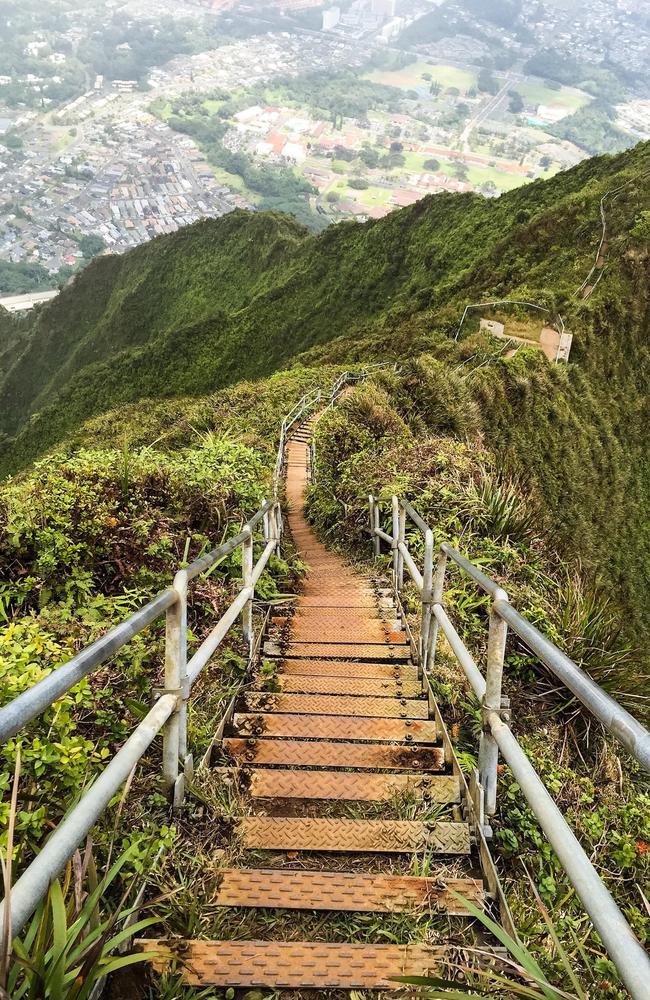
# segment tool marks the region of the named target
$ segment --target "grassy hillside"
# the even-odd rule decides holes
[[[237,212],[153,241],[123,256],[96,259],[35,321],[30,342],[0,384],[0,430],[20,438],[6,446],[5,470],[16,469],[89,417],[119,403],[145,398],[207,392],[245,378],[259,378],[283,367],[300,352],[345,336],[342,357],[353,355],[358,341],[380,353],[416,350],[435,335],[446,338],[467,301],[483,297],[532,298],[554,308],[569,306],[569,318],[579,322],[579,303],[569,299],[588,271],[598,235],[598,202],[603,193],[623,180],[638,178],[617,201],[611,237],[625,236],[631,224],[630,214],[646,206],[648,186],[640,176],[649,159],[647,144],[628,153],[589,161],[546,182],[538,182],[491,201],[472,195],[439,194],[366,226],[345,222],[313,237],[288,217]],[[27,419],[40,412],[44,416],[23,433]]]

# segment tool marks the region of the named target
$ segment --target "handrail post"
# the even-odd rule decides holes
[[[177,599],[166,612],[165,668],[164,677],[165,692],[176,694],[178,704],[165,724],[163,739],[163,782],[166,793],[172,797],[174,809],[182,804],[184,792],[184,776],[179,774],[179,760],[185,761],[187,754],[187,701],[189,694],[187,675],[187,595],[188,577],[186,569],[176,573],[173,584]]]
[[[263,535],[265,544],[267,544],[271,537],[271,511],[267,510],[263,516]],[[263,498],[262,503],[263,508],[267,502],[266,498]]]
[[[243,584],[244,588],[252,587],[253,561],[253,536],[249,527],[246,537],[242,543],[242,568]],[[243,636],[251,650],[253,643],[253,630],[252,615],[253,595],[250,596],[245,605],[241,615]]]
[[[369,496],[369,521],[371,538],[373,543],[373,551],[375,560],[381,553],[379,536],[376,534],[376,530],[379,526],[379,514],[377,501],[371,493]]]
[[[443,605],[444,586],[447,562],[447,554],[440,549],[438,557],[435,575],[433,583],[432,602],[432,607],[435,605]],[[439,624],[436,617],[432,616],[430,629],[429,642],[429,649],[427,655],[427,669],[430,674],[433,669],[436,655]]]
[[[402,593],[404,582],[404,558],[402,553],[399,549],[400,544],[406,544],[406,510],[402,503],[399,508],[398,531],[398,542],[397,555],[398,561],[396,586],[398,594]]]
[[[486,816],[492,816],[496,812],[498,747],[490,725],[490,713],[495,712],[502,717],[502,682],[507,633],[507,624],[493,608],[490,612],[487,656],[486,689],[482,705],[482,730],[479,753],[479,779],[484,792]],[[500,589],[495,592],[493,600],[508,600],[507,594]]]
[[[399,561],[400,555],[398,546],[399,544],[399,525],[400,521],[399,504],[397,496],[392,495],[392,535],[393,537],[391,546],[392,550],[393,568],[393,582],[395,590],[398,590]]]
[[[425,535],[425,545],[422,594],[422,614],[420,640],[420,661],[423,672],[427,673],[428,667],[429,638],[431,623],[431,613],[433,570],[433,534],[429,528]]]

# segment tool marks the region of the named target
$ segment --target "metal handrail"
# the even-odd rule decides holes
[[[415,584],[422,600],[422,624],[420,638],[420,658],[428,684],[436,654],[438,631],[440,627],[482,707],[482,730],[476,783],[482,802],[480,813],[491,817],[496,810],[498,752],[506,760],[528,803],[583,904],[634,1000],[650,999],[650,960],[637,938],[508,725],[510,712],[500,693],[508,625],[625,747],[647,768],[650,764],[650,733],[546,637],[513,608],[500,585],[446,542],[440,544],[435,572],[432,531],[410,503],[392,497],[392,535],[380,528],[379,501],[369,496],[370,533],[377,556],[383,541],[390,545],[393,557],[393,585],[398,598],[402,588],[405,569]],[[486,673],[485,679],[466,646],[443,608],[444,581],[448,558],[475,581],[491,598]],[[425,536],[424,570],[421,574],[409,550],[405,531],[408,516]]]
[[[163,688],[154,693],[155,704],[124,744],[88,788],[11,889],[11,936],[18,934],[55,878],[158,734],[163,729],[163,782],[175,809],[182,804],[186,776],[192,775],[193,763],[187,744],[187,706],[192,686],[234,623],[241,617],[243,637],[248,641],[251,659],[256,645],[251,614],[256,586],[270,558],[279,548],[283,530],[281,507],[277,497],[279,477],[283,472],[287,433],[309,409],[326,397],[331,407],[346,382],[365,378],[381,364],[356,372],[343,372],[328,394],[318,387],[305,394],[282,420],[274,478],[274,500],[265,502],[239,533],[177,572],[172,585],[114,628],[0,709],[0,743],[5,742],[156,620],[166,614],[165,677]],[[187,661],[187,585],[241,546],[243,586],[191,659]],[[256,564],[253,555],[253,532],[262,522],[265,546]],[[0,937],[2,941],[5,905],[0,901]]]

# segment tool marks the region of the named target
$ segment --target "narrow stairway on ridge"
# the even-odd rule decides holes
[[[486,895],[477,852],[465,814],[464,787],[445,752],[429,700],[389,590],[355,571],[316,538],[302,511],[308,480],[309,442],[316,415],[296,429],[287,447],[288,529],[308,569],[292,615],[278,622],[280,634],[265,644],[262,667],[239,700],[228,728],[213,752],[213,765],[240,792],[244,806],[235,820],[213,904],[233,917],[222,921],[231,939],[140,941],[158,970],[168,967],[170,955],[178,959],[189,984],[225,987],[271,987],[277,990],[400,989],[391,976],[444,974],[451,946],[470,943],[469,915],[459,895],[482,907]],[[241,940],[242,928],[253,933]]]

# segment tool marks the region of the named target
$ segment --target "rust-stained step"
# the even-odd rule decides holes
[[[439,822],[428,824],[416,821],[396,820],[362,820],[323,818],[269,817],[252,816],[240,818],[238,827],[243,848],[251,849],[360,853],[364,852],[381,853],[408,853],[427,850],[443,854],[469,854],[471,849],[469,830],[467,823]]]
[[[404,989],[403,984],[392,981],[393,976],[428,976],[439,973],[446,948],[421,945],[379,945],[308,942],[236,941],[208,941],[139,939],[135,944],[139,950],[149,953],[152,966],[159,973],[165,973],[175,962],[190,986],[245,987],[265,987],[281,989]]]
[[[256,711],[301,714],[383,717],[392,716],[396,718],[428,719],[428,704],[426,700],[417,700],[327,695],[310,695],[256,692],[249,692],[244,695],[244,702],[248,711]]]
[[[311,715],[236,713],[233,719],[233,729],[240,736],[271,736],[289,738],[340,740],[428,743],[436,743],[437,733],[435,722],[427,720],[355,717],[330,715]]]
[[[250,792],[253,797],[273,798],[321,799],[343,801],[388,801],[407,794],[419,800],[440,803],[456,803],[460,797],[459,779],[455,776],[395,774],[356,772],[261,769],[254,768],[250,776]]]
[[[406,697],[416,697],[422,694],[423,690],[422,682],[414,678],[405,680],[386,678],[366,678],[337,676],[331,677],[320,675],[311,676],[278,674],[276,679],[282,691],[297,693],[313,693],[389,697],[395,698]]]
[[[467,915],[469,911],[457,894],[479,906],[483,900],[483,887],[481,881],[469,878],[445,880],[441,885],[440,879],[376,874],[361,874],[329,871],[272,869],[226,869],[220,875],[219,888],[214,902],[220,906],[225,906],[390,913],[420,908],[458,916]]]
[[[319,659],[326,658],[348,659],[353,658],[372,662],[383,661],[408,662],[410,658],[410,648],[408,644],[397,639],[390,643],[328,643],[320,641],[307,642],[303,641],[290,641],[287,645],[284,656],[288,658],[300,658],[311,657]]]
[[[417,668],[412,665],[401,665],[386,663],[368,663],[356,661],[314,660],[288,660],[279,662],[278,672],[285,675],[319,675],[330,677],[391,678],[395,680],[408,681],[417,679]]]
[[[432,747],[420,744],[411,745],[331,742],[312,740],[291,740],[225,738],[222,743],[224,752],[244,765],[249,764],[289,765],[296,766],[407,770],[412,771],[440,771],[444,766],[444,752],[442,747]]]
[[[363,609],[371,610],[376,608],[376,597],[372,591],[368,589],[360,588],[358,593],[353,593],[348,596],[335,596],[301,595],[298,607],[306,609],[318,609],[336,611]]]

